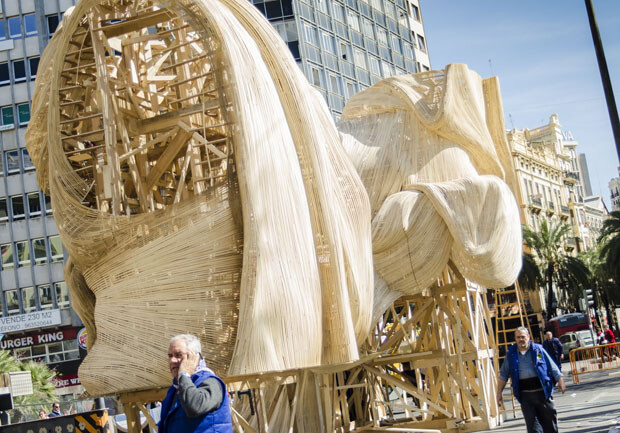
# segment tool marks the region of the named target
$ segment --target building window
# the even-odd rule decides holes
[[[16,289],[12,290],[5,291],[5,298],[6,302],[7,310],[9,316],[13,315],[20,314],[19,301],[18,293]]]
[[[35,263],[37,265],[44,264],[48,262],[47,252],[44,238],[32,239],[32,244],[34,253]]]
[[[24,15],[24,20],[25,32],[26,36],[30,36],[35,35],[37,34],[36,19],[36,17],[34,13]]]
[[[341,40],[339,44],[340,46],[340,55],[343,60],[347,60],[348,62],[352,62],[353,60],[352,50],[350,45],[342,41]]]
[[[358,14],[349,9],[347,9],[347,18],[349,26],[355,30],[359,32],[360,32],[360,18]]]
[[[53,297],[51,287],[48,283],[43,285],[37,286],[38,291],[41,310],[53,309]]]
[[[370,38],[370,39],[374,39],[375,38],[374,33],[374,27],[373,23],[369,20],[365,18],[362,18],[362,23],[363,31],[364,35]],[[377,31],[379,31],[379,28],[377,28]]]
[[[393,34],[390,34],[391,37],[392,47],[393,50],[400,54],[403,54],[402,44],[401,43],[401,39],[397,36]]]
[[[31,265],[30,255],[29,242],[27,241],[20,241],[16,243],[18,262],[18,267],[27,267]]]
[[[356,48],[354,48],[354,57],[355,65],[366,70],[368,69],[367,63],[366,61],[366,57],[365,53],[361,50]]]
[[[17,17],[12,17],[8,18],[9,36],[10,38],[14,39],[21,38],[22,36],[20,21],[20,16],[15,16]]]
[[[39,195],[38,191],[33,193],[28,193],[27,196],[29,212],[29,216],[32,217],[36,217],[41,215],[41,208]]]
[[[50,196],[44,194],[44,195],[46,214],[52,214],[53,210],[52,208],[52,204]]]
[[[36,310],[37,305],[36,304],[35,294],[34,291],[34,287],[28,287],[26,288],[22,288],[21,291],[24,313],[29,313]]]
[[[378,26],[376,27],[377,37],[377,41],[381,44],[388,47],[387,31],[382,28]]]
[[[335,44],[335,40],[333,36],[325,32],[326,31],[321,31],[321,37],[323,48],[326,51],[335,55],[336,53]]]
[[[328,83],[329,91],[337,94],[342,95],[342,89],[341,78],[329,73],[328,76],[329,78]]]
[[[24,200],[22,195],[18,195],[16,196],[12,196],[11,199],[12,214],[13,220],[17,220],[25,218],[25,213]]]
[[[0,245],[0,250],[2,254],[2,270],[14,269],[13,249],[12,244],[4,244]]]
[[[36,57],[32,57],[28,58],[29,67],[30,79],[34,79],[35,78],[37,74],[40,57],[38,56]]]
[[[13,107],[11,106],[0,107],[1,120],[0,118],[1,126],[0,130],[6,130],[14,128],[14,122]]]
[[[8,174],[14,174],[19,172],[20,170],[19,157],[19,151],[17,150],[11,150],[13,151],[8,151],[6,152],[7,164],[7,170]]]
[[[419,9],[416,5],[410,4],[411,8],[411,14],[414,20],[419,21],[420,21],[420,14]]]
[[[369,59],[370,69],[371,72],[376,75],[381,76],[379,61],[376,57],[369,55]]]
[[[344,13],[344,9],[345,9],[343,5],[336,3],[333,4],[334,17],[339,21],[344,23],[345,22]]]
[[[66,282],[62,282],[54,283],[58,308],[62,309],[65,308],[69,308],[70,304],[68,286],[67,288]]]
[[[46,16],[47,20],[48,34],[50,38],[55,32],[59,24],[59,18],[57,14],[52,14],[54,15],[50,15]]]
[[[319,87],[324,87],[323,82],[323,71],[317,67],[312,65],[309,65],[311,80],[313,85]]]
[[[4,40],[6,39],[5,26],[5,21],[4,19],[0,19],[0,40]],[[0,314],[1,316],[1,311]]]
[[[57,235],[49,238],[52,262],[58,262],[63,260],[63,254],[62,243],[59,236]]]
[[[406,57],[410,59],[415,59],[412,45],[406,42],[403,42],[404,52],[405,57]]]
[[[348,81],[346,81],[346,97],[349,98],[353,96],[357,91],[357,87],[355,83]]]
[[[65,340],[65,341],[42,344],[34,346],[20,348],[13,351],[14,356],[18,358],[23,362],[30,360],[33,360],[37,362],[44,362],[49,364],[79,359],[79,347],[76,339]]]
[[[307,43],[311,44],[318,47],[319,45],[317,35],[317,31],[315,27],[305,22],[303,23],[305,38]]]
[[[0,222],[3,222],[8,221],[8,211],[7,202],[6,198],[0,198]]]
[[[318,4],[318,9],[322,12],[326,14],[329,14],[327,2],[326,0],[316,0],[316,4]]]
[[[417,35],[418,46],[421,51],[426,52],[426,46],[424,37],[420,35]]]
[[[18,117],[19,122],[20,126],[24,126],[27,125],[30,119],[30,107],[28,103],[23,104],[17,105]]]
[[[9,67],[7,62],[2,62],[4,63],[0,63],[0,86],[5,86],[10,84],[10,80]]]
[[[36,168],[35,167],[29,155],[29,154],[28,150],[24,148],[25,149],[21,149],[22,157],[22,162],[24,170],[27,171],[33,170]]]
[[[394,75],[394,69],[392,65],[384,61],[381,61],[381,64],[384,78],[385,77],[389,77]]]

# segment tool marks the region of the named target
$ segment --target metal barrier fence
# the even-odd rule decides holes
[[[570,361],[572,374],[574,383],[579,383],[579,375],[591,372],[602,371],[616,369],[620,369],[620,343],[614,343],[603,345],[579,348],[575,349],[570,352]]]

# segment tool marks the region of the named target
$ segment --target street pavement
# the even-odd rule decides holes
[[[563,370],[567,392],[563,394],[556,389],[554,393],[554,401],[558,414],[558,422],[559,432],[584,433],[607,433],[614,427],[620,429],[620,370],[614,370],[584,374],[579,377],[580,383],[574,384],[569,369],[569,363],[563,363]],[[511,411],[504,414],[504,420],[500,426],[486,432],[501,433],[524,433],[526,429],[522,414],[518,411],[515,419]],[[510,408],[510,393],[508,384],[504,393],[506,407]],[[516,406],[519,406],[515,399]]]

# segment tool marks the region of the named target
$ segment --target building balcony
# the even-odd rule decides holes
[[[547,204],[547,214],[549,215],[553,215],[555,212],[555,206],[553,202],[552,201],[548,201]]]
[[[578,173],[573,171],[567,171],[563,172],[563,179],[564,181],[569,183],[574,184],[578,183],[580,179]]]
[[[574,250],[577,246],[577,243],[575,238],[570,238],[566,239],[564,247],[565,247],[565,250],[569,252]]]
[[[529,206],[532,211],[536,212],[540,212],[542,209],[542,200],[540,196],[541,195],[533,195],[529,197]]]
[[[562,205],[560,205],[559,208],[560,208],[559,211],[560,217],[563,219],[568,219],[569,215],[570,217],[570,212],[568,206]]]

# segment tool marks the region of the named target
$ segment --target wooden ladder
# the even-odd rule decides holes
[[[522,293],[517,281],[513,286],[495,291],[496,324],[495,329],[496,333],[497,359],[496,369],[499,371],[499,367],[503,361],[507,352],[509,346],[515,342],[514,333],[519,326],[523,326],[527,328],[532,337],[532,332],[527,314],[525,310]],[[511,389],[510,400],[512,404],[512,409],[505,409],[505,404],[501,413],[512,412],[514,417],[516,416],[515,399]],[[520,325],[508,324],[506,322],[514,322],[518,317]]]

